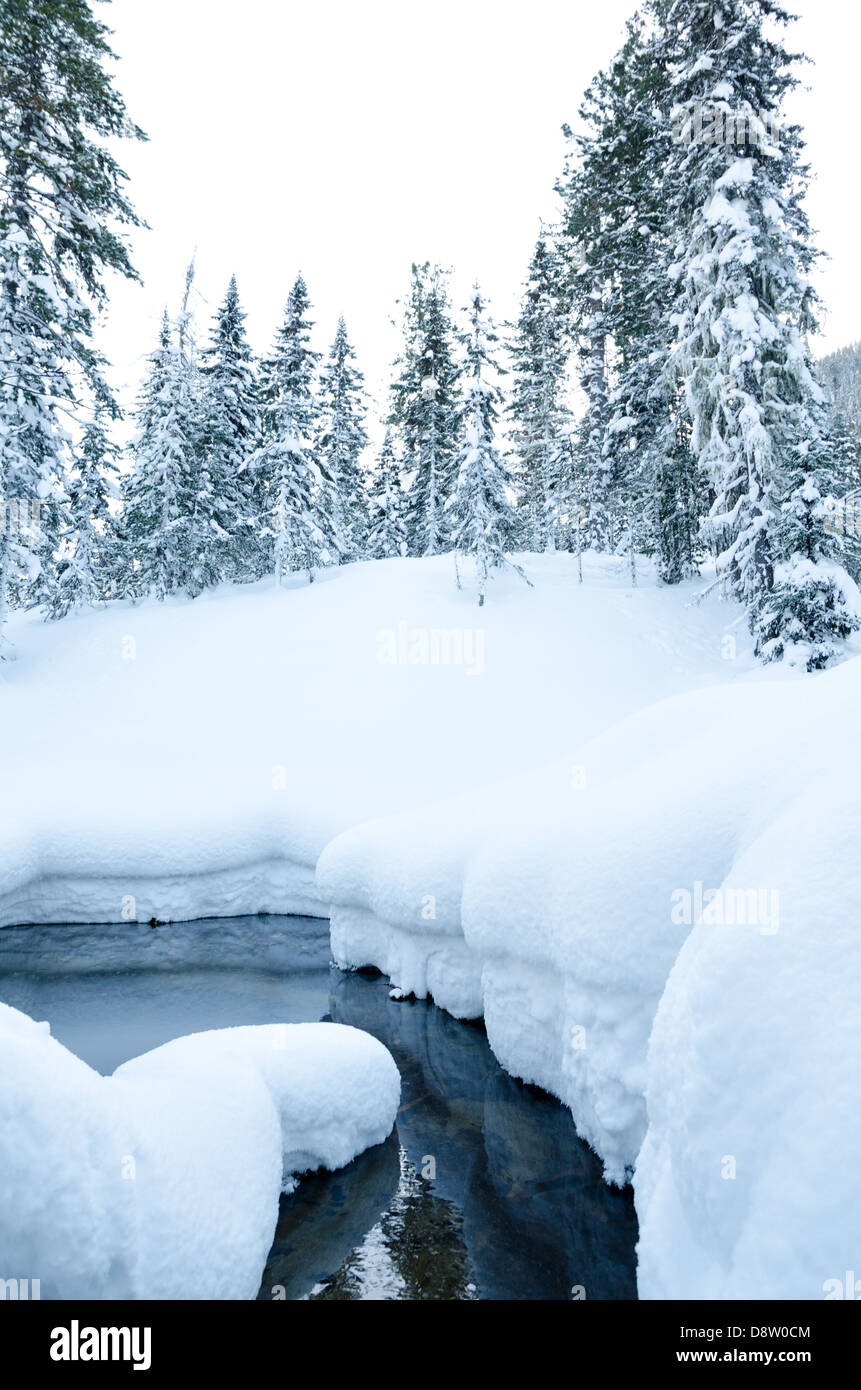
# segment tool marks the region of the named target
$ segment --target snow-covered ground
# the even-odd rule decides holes
[[[570,1105],[578,1130],[601,1154],[609,1180],[621,1182],[632,1169],[640,1219],[639,1286],[642,1297],[817,1297],[857,1265],[861,1219],[854,1193],[861,1156],[861,955],[856,916],[861,894],[861,748],[854,728],[861,697],[861,663],[856,659],[815,679],[751,682],[678,696],[650,707],[582,745],[573,787],[568,763],[415,814],[381,819],[345,833],[325,849],[319,868],[320,889],[334,900],[331,938],[341,965],[378,964],[403,991],[426,992],[458,1015],[484,1015],[492,1048],[507,1070],[550,1090]],[[436,906],[436,921],[422,917],[428,901]]]
[[[314,585],[225,587],[194,600],[121,604],[45,626],[34,614],[15,614],[9,626],[16,660],[0,669],[5,764],[0,813],[0,922],[179,919],[267,911],[326,912],[314,889],[313,868],[323,846],[339,832],[373,816],[408,809],[561,756],[585,738],[653,699],[727,677],[746,662],[721,659],[721,635],[737,614],[716,603],[686,610],[684,593],[657,589],[646,574],[638,591],[629,590],[625,564],[586,557],[584,587],[578,587],[573,556],[528,557],[533,590],[512,575],[495,580],[485,608],[455,587],[452,558],[379,561],[322,572]]]
[[[4,1269],[19,1277],[39,1276],[42,1298],[230,1299],[256,1296],[276,1225],[280,1192],[291,1189],[293,1175],[313,1168],[339,1168],[391,1133],[400,1097],[400,1074],[388,1050],[372,1036],[348,1026],[324,1023],[235,1028],[184,1036],[120,1066],[111,1077],[102,1077],[50,1036],[48,1026],[0,1003],[0,1252]]]
[[[427,995],[460,1017],[484,1015],[491,1045],[506,1069],[559,1095],[616,1183],[633,1174],[641,1225],[639,1289],[643,1297],[815,1297],[859,1263],[861,1217],[851,1189],[861,1162],[860,955],[852,914],[861,894],[856,801],[861,761],[857,730],[861,658],[815,676],[754,665],[739,610],[716,599],[692,603],[699,585],[660,589],[647,571],[632,590],[625,565],[586,556],[581,587],[573,556],[527,557],[532,589],[513,576],[495,581],[484,609],[454,588],[451,558],[362,564],[327,573],[312,587],[227,589],[191,604],[123,606],[46,628],[19,616],[14,628],[19,660],[3,674],[15,792],[5,798],[0,897],[3,920],[116,920],[131,901],[139,919],[248,912],[332,910],[332,951],[340,965],[378,964],[401,991]]]

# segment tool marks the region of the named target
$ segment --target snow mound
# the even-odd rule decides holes
[[[667,977],[692,924],[673,914],[673,893],[697,882],[719,887],[749,834],[781,799],[779,783],[769,792],[768,761],[778,774],[783,756],[762,749],[761,726],[779,697],[777,685],[758,683],[689,694],[651,706],[581,745],[571,759],[405,816],[382,818],[351,829],[328,845],[317,865],[320,896],[331,903],[333,959],[344,968],[375,964],[404,992],[428,996],[460,1018],[484,1015],[491,1047],[507,1070],[550,1091],[570,1106],[579,1132],[603,1158],[608,1181],[626,1181],[645,1134],[646,1049],[651,1026]],[[739,759],[717,759],[697,778],[704,727],[713,728],[718,745],[740,747]],[[779,688],[791,704],[799,684]]]
[[[650,1128],[636,1168],[635,1190],[640,1225],[639,1288],[641,1298],[808,1299],[855,1297],[861,1230],[857,1185],[861,1162],[861,941],[857,908],[861,897],[861,817],[858,756],[808,784],[737,861],[725,887],[748,891],[751,885],[779,885],[779,924],[775,932],[704,922],[696,926],[680,954],[658,1009],[650,1047],[648,1103]]]
[[[460,1015],[484,1014],[490,1046],[508,1072],[545,1087],[570,1106],[578,1132],[599,1152],[610,1182],[634,1181],[641,1218],[640,1285],[643,1296],[821,1296],[824,1282],[856,1267],[861,1224],[852,1217],[851,1187],[861,1154],[861,1049],[856,1004],[861,977],[853,912],[859,899],[857,787],[861,778],[861,744],[853,735],[861,692],[861,660],[810,678],[763,678],[661,700],[584,743],[569,762],[406,817],[378,819],[330,843],[317,866],[319,891],[332,902],[333,953],[341,966],[378,964],[401,990],[425,994]],[[724,1178],[720,1163],[734,1155],[736,1178]]]
[[[48,1026],[0,1004],[0,1264],[4,1277],[40,1279],[42,1298],[254,1299],[275,1229],[280,1191],[291,1190],[294,1174],[320,1167],[337,1168],[388,1136],[400,1099],[400,1077],[388,1049],[369,1035],[349,1026],[322,1023],[233,1028],[181,1037],[122,1065],[110,1078],[100,1076],[51,1037]]]

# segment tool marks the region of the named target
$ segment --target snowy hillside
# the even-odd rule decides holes
[[[470,592],[456,590],[452,559],[390,560],[324,571],[316,584],[228,586],[194,601],[120,603],[46,627],[33,615],[15,614],[10,624],[15,659],[0,671],[6,727],[16,731],[6,748],[0,863],[0,922],[174,919],[264,911],[326,912],[312,885],[315,861],[331,837],[369,817],[411,808],[558,758],[641,705],[683,690],[736,678],[750,668],[743,625],[733,625],[739,610],[713,601],[688,608],[696,586],[660,590],[648,573],[632,592],[624,561],[587,556],[581,588],[573,555],[528,559],[533,589],[512,575],[495,580],[492,601],[479,611]],[[726,633],[738,638],[738,659],[721,657]]]

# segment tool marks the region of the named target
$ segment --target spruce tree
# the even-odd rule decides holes
[[[198,490],[198,416],[184,356],[165,310],[158,345],[150,357],[149,371],[141,392],[137,415],[138,430],[133,446],[133,467],[124,484],[123,538],[131,565],[127,577],[127,591],[134,596],[153,596],[160,600],[182,590],[193,591],[198,562],[195,507]]]
[[[502,397],[498,384],[500,368],[493,355],[498,339],[479,288],[476,284],[469,312],[470,331],[465,340],[464,402],[461,410],[462,438],[455,489],[447,504],[458,586],[461,587],[461,564],[464,559],[472,561],[476,575],[479,607],[484,604],[488,580],[492,571],[509,564],[521,577],[525,577],[521,568],[509,560],[506,554],[515,526],[514,509],[507,492],[507,473],[495,438]]]
[[[207,465],[217,508],[214,536],[220,578],[251,579],[258,577],[258,556],[259,502],[249,461],[259,444],[259,416],[256,381],[251,350],[244,330],[245,315],[241,307],[235,275],[229,283],[225,298],[215,315],[209,347],[201,354],[202,401],[201,448]]]
[[[861,625],[861,607],[855,585],[847,579],[846,568],[857,568],[857,542],[844,540],[828,525],[830,514],[827,503],[834,481],[833,440],[829,440],[813,401],[809,407],[818,428],[797,444],[794,456],[784,460],[782,485],[785,499],[772,523],[772,547],[776,557],[773,584],[758,615],[757,632],[759,654],[764,661],[783,659],[805,666],[808,671],[820,669],[841,652],[840,643]],[[855,564],[847,565],[847,545],[852,547]]]
[[[454,349],[454,331],[450,315],[445,272],[426,263],[412,268],[411,292],[404,319],[404,349],[397,365],[401,368],[393,387],[393,419],[401,439],[404,467],[411,480],[406,497],[405,513],[409,551],[415,555],[433,555],[450,547],[445,505],[454,487],[458,438],[458,369]]]
[[[407,546],[404,519],[404,497],[400,483],[401,469],[391,424],[387,424],[381,450],[375,466],[371,473],[367,505],[368,517],[368,529],[365,554],[372,560],[405,555]]]
[[[98,413],[86,427],[74,455],[69,477],[69,529],[60,560],[56,597],[49,616],[59,617],[76,607],[95,604],[113,597],[119,592],[122,555],[109,502],[119,495],[117,449],[107,430],[103,413]]]
[[[513,364],[513,385],[511,403],[514,443],[518,464],[519,505],[524,519],[524,547],[537,551],[553,551],[556,547],[561,511],[567,502],[566,489],[570,425],[565,396],[568,353],[566,316],[562,295],[562,278],[559,258],[544,235],[537,242],[530,266],[521,309],[510,347]]]
[[[268,563],[279,584],[289,571],[305,570],[312,583],[317,566],[337,560],[344,540],[338,533],[333,478],[321,467],[317,445],[320,437],[320,407],[313,387],[319,354],[310,345],[309,297],[305,283],[300,273],[289,296],[284,321],[277,334],[272,354],[264,363],[261,374],[263,442],[250,462],[263,486],[268,516],[264,534],[268,541]]]
[[[124,488],[125,507],[122,528],[135,567],[129,577],[129,591],[163,597],[182,590],[193,598],[220,581],[233,519],[229,499],[221,496],[212,473],[210,456],[205,446],[204,396],[190,304],[194,278],[194,262],[187,269],[182,305],[174,326],[165,312],[158,347],[150,359],[150,373],[143,387],[138,413],[138,433],[133,446],[133,468]]]
[[[836,490],[838,497],[846,498],[847,494],[856,493],[861,487],[861,344],[856,343],[826,356],[818,365],[826,393],[828,413],[828,435],[833,440],[837,466]],[[844,507],[843,529],[853,532],[855,528],[854,501]],[[851,508],[852,514],[852,529],[846,526]]]
[[[135,277],[119,226],[138,222],[123,189],[124,176],[106,143],[117,137],[143,138],[140,130],[132,125],[104,67],[111,58],[106,26],[95,19],[86,0],[37,5],[30,0],[0,0],[0,383],[0,499],[25,513],[44,501],[39,557],[43,570],[51,569],[68,521],[66,471],[72,438],[60,420],[74,414],[85,397],[114,414],[116,410],[102,372],[103,362],[92,341],[94,312],[104,303],[106,272]],[[31,578],[34,553],[12,526],[0,527],[0,645],[10,596]],[[36,578],[36,597],[53,591],[54,577]]]
[[[333,531],[340,539],[340,558],[345,561],[357,559],[364,553],[367,527],[366,502],[359,461],[368,442],[365,423],[364,377],[355,365],[355,352],[349,340],[344,319],[340,317],[329,357],[321,372],[321,396],[322,426],[319,444],[324,470],[332,480]]]
[[[195,270],[193,259],[187,270],[184,296],[177,322],[175,372],[176,412],[182,421],[188,446],[188,507],[186,552],[187,562],[184,587],[190,597],[196,597],[207,588],[216,586],[228,569],[231,534],[235,518],[229,478],[222,477],[212,470],[220,465],[220,457],[207,449],[205,395],[191,302]]]
[[[759,655],[766,660],[809,645],[808,666],[818,666],[857,619],[851,611],[851,583],[839,566],[820,500],[829,489],[831,465],[824,443],[820,389],[814,377],[806,335],[815,326],[815,301],[808,277],[815,254],[802,201],[807,179],[800,129],[781,122],[782,101],[796,84],[793,55],[784,48],[779,30],[790,18],[773,0],[724,0],[719,8],[702,0],[653,0],[661,28],[662,58],[674,75],[673,143],[667,174],[672,199],[666,211],[676,233],[673,313],[678,332],[670,364],[684,388],[692,423],[692,447],[714,493],[707,531],[716,546],[718,570],[733,594],[745,605]]]
[[[612,550],[616,539],[614,486],[607,454],[608,432],[608,304],[607,285],[612,271],[602,258],[605,248],[592,225],[592,218],[596,216],[600,227],[605,208],[593,190],[592,172],[587,165],[568,181],[565,229],[568,240],[570,280],[570,325],[575,344],[581,386],[587,400],[587,409],[582,423],[578,460],[582,481],[580,489],[586,512],[586,539],[589,547],[597,551]]]
[[[667,164],[672,140],[667,113],[672,88],[669,71],[656,59],[654,31],[640,15],[629,23],[625,43],[607,70],[593,79],[580,110],[581,128],[576,136],[566,127],[572,150],[558,188],[564,203],[562,248],[568,265],[572,323],[589,407],[579,453],[590,543],[603,549],[635,548],[657,556],[659,577],[672,583],[696,571],[699,521],[704,506],[703,487],[688,444],[690,431],[681,395],[668,381],[666,367],[672,333],[671,310]]]

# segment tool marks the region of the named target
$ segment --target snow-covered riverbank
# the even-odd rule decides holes
[[[358,565],[324,575],[314,587],[228,589],[191,604],[121,606],[48,628],[17,618],[18,661],[1,676],[11,738],[0,866],[0,907],[5,921],[177,918],[262,911],[332,913],[332,952],[341,966],[378,965],[401,991],[429,995],[460,1018],[484,1015],[492,1048],[507,1070],[560,1096],[615,1183],[633,1175],[641,1226],[640,1291],[643,1297],[821,1297],[827,1281],[856,1266],[861,1230],[851,1184],[861,1159],[861,1035],[852,1013],[861,983],[854,908],[861,894],[858,824],[860,658],[818,676],[754,667],[737,609],[716,600],[692,604],[697,585],[659,589],[647,572],[632,590],[624,566],[587,556],[580,587],[573,556],[528,557],[534,589],[503,578],[482,611],[454,588],[451,558]]]
[[[41,1297],[56,1299],[247,1299],[255,1297],[276,1226],[280,1192],[293,1190],[295,1175],[319,1168],[337,1169],[387,1137],[394,1123],[400,1095],[399,1072],[388,1050],[363,1031],[326,1022],[222,1029],[179,1037],[118,1067],[111,1077],[102,1077],[50,1036],[48,1025],[0,1003],[0,1035],[5,1077],[0,1085],[0,1257],[8,1270],[38,1271]]]
[[[857,905],[861,897],[861,749],[853,732],[861,695],[861,662],[855,660],[814,680],[696,692],[657,704],[582,745],[574,791],[567,764],[407,816],[384,818],[347,832],[325,849],[318,870],[319,890],[333,901],[332,942],[341,966],[378,965],[404,992],[427,993],[458,1016],[484,1016],[492,1049],[507,1070],[560,1096],[616,1183],[633,1174],[641,1227],[639,1283],[641,1297],[820,1297],[853,1263],[861,1235],[854,1190],[861,1149],[861,1034],[856,1005],[861,983]],[[842,730],[838,755],[825,730]]]

